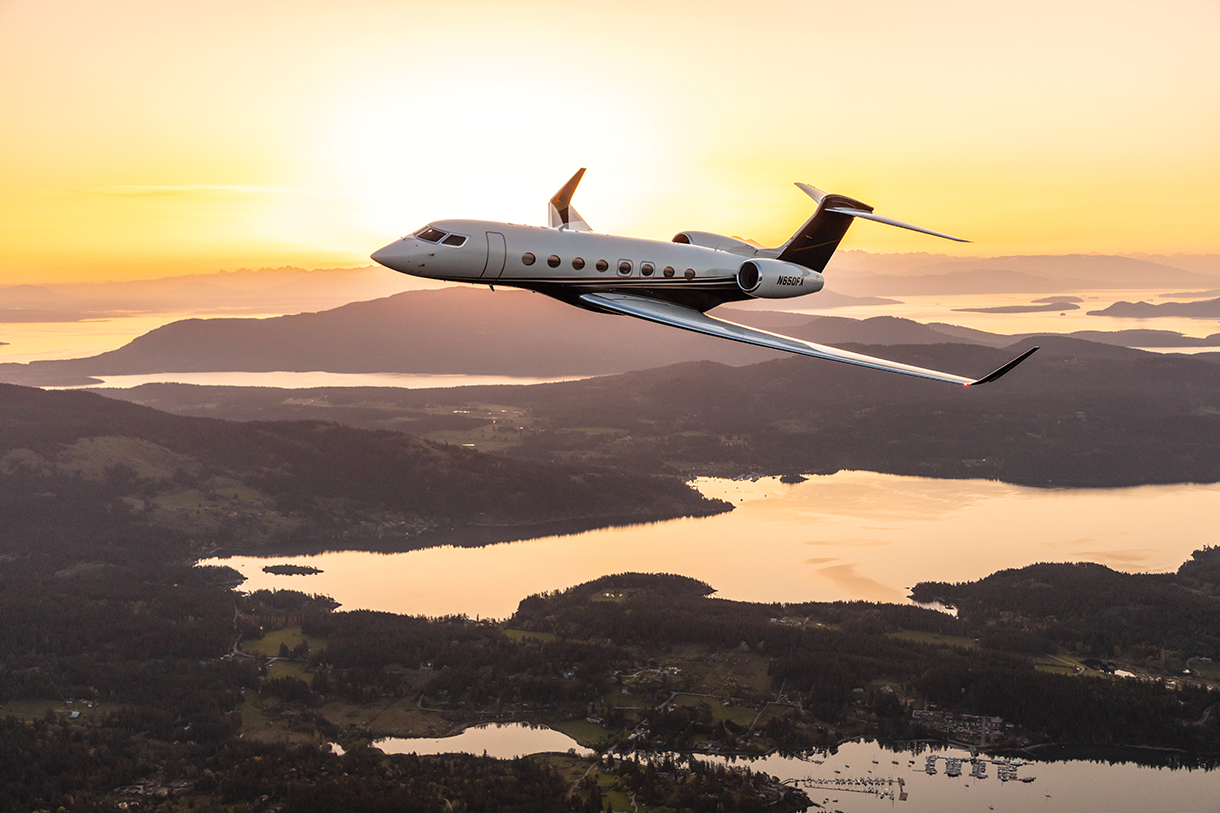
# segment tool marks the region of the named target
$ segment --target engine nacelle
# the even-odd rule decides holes
[[[755,259],[746,262],[741,265],[736,278],[740,289],[751,297],[769,299],[790,298],[818,292],[823,288],[824,278],[820,273],[796,264],[774,259]]]
[[[671,243],[687,244],[741,254],[752,255],[757,247],[741,239],[708,232],[688,230],[678,233],[672,238]]]

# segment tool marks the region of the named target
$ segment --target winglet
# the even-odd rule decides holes
[[[592,231],[589,226],[571,205],[571,200],[586,170],[581,167],[550,200],[548,208],[550,228],[568,229],[578,231]]]
[[[1034,346],[1013,360],[1005,364],[985,377],[979,379],[969,383],[965,386],[974,386],[989,383],[998,379],[1010,371],[1039,349],[1039,346]]]

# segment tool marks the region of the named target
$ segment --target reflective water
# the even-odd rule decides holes
[[[801,313],[813,313],[862,319],[880,315],[902,317],[923,323],[938,322],[1006,335],[1036,333],[1068,333],[1085,330],[1114,331],[1135,329],[1175,331],[1187,336],[1201,338],[1220,332],[1220,320],[1167,317],[1141,319],[1089,316],[1088,311],[1101,310],[1119,301],[1156,303],[1191,300],[1159,297],[1159,292],[1146,290],[1085,290],[1068,294],[1082,299],[1077,310],[1051,311],[1028,313],[975,313],[959,310],[963,308],[988,308],[1031,304],[1045,294],[1007,294],[899,296],[900,304],[847,307],[819,310],[815,298],[786,300],[783,309]]]
[[[174,321],[192,318],[208,318],[209,315],[185,310],[181,312],[154,312],[68,322],[18,322],[0,323],[0,340],[8,343],[0,348],[0,362],[15,362],[24,363],[37,360],[82,358],[117,349],[138,337]],[[263,318],[281,315],[280,313],[249,313],[242,317]]]
[[[395,373],[335,373],[318,371],[304,372],[273,371],[268,372],[173,372],[131,375],[97,376],[103,383],[86,385],[92,387],[132,388],[147,383],[173,383],[222,386],[269,387],[292,389],[323,387],[394,387],[412,389],[491,385],[521,385],[576,380],[578,376],[549,378],[484,375],[438,375]]]
[[[1044,811],[1048,813],[1080,813],[1084,811],[1220,811],[1220,772],[1085,761],[1036,762],[1024,755],[1016,777],[1034,777],[1034,782],[1002,781],[998,778],[999,765],[988,763],[983,780],[970,776],[973,765],[964,760],[960,777],[947,776],[944,756],[970,760],[970,751],[954,748],[916,753],[891,751],[875,743],[852,742],[841,745],[834,755],[815,755],[810,760],[776,756],[736,762],[785,780],[816,779],[817,785],[805,787],[811,801],[845,813],[898,809],[912,813],[964,813],[978,811]],[[894,784],[873,783],[878,790],[896,789],[899,778],[907,795],[906,801],[863,791],[870,785],[838,783],[834,780],[892,780]],[[938,754],[935,776],[925,772],[927,754]],[[723,763],[723,758],[707,757]]]
[[[1085,760],[1037,761],[1033,755],[1022,753],[1013,779],[1003,782],[999,777],[1000,762],[1011,757],[983,755],[985,778],[972,777],[971,752],[958,748],[921,748],[919,752],[890,750],[875,743],[847,742],[831,754],[813,754],[806,757],[772,756],[749,760],[700,755],[698,759],[714,763],[743,766],[788,781],[798,781],[815,804],[849,813],[898,808],[913,813],[947,813],[985,810],[1078,813],[1082,811],[1220,811],[1220,772]],[[464,753],[509,758],[537,753],[575,751],[583,757],[594,754],[559,731],[519,724],[477,726],[449,738],[386,738],[373,744],[386,753]],[[960,776],[948,776],[946,770],[948,757],[962,760]],[[1123,752],[1102,750],[1094,755],[1116,760]],[[928,755],[935,755],[935,774],[926,773]]]
[[[580,756],[586,757],[595,755],[592,750],[579,745],[567,735],[544,726],[531,725],[524,723],[478,725],[467,728],[458,735],[444,738],[385,738],[374,741],[373,745],[388,754],[416,753],[422,755],[450,753],[466,753],[504,759],[510,759],[537,753],[574,751]]]
[[[1002,569],[1046,561],[1095,561],[1130,573],[1174,571],[1196,549],[1219,542],[1214,520],[1220,501],[1220,485],[1147,486],[1121,489],[1041,490],[982,480],[939,480],[860,472],[841,472],[789,486],[771,478],[749,481],[702,479],[695,484],[706,494],[732,501],[737,510],[718,516],[622,527],[474,548],[447,546],[393,554],[347,552],[273,558],[239,557],[206,560],[236,568],[248,578],[242,589],[291,588],[331,595],[347,609],[362,608],[433,616],[449,614],[504,618],[529,594],[567,587],[608,574],[627,571],[676,573],[705,580],[725,598],[764,602],[852,600],[904,601],[909,587],[920,581],[972,581]],[[275,576],[260,569],[272,561],[311,565],[324,571],[313,576]]]

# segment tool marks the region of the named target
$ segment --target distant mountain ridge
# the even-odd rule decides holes
[[[1204,319],[1220,319],[1220,298],[1202,301],[1186,302],[1172,302],[1156,303],[1119,301],[1104,309],[1088,312],[1089,315],[1095,315],[1134,318],[1181,317]]]
[[[532,293],[466,287],[410,292],[324,311],[261,319],[249,318],[186,319],[155,329],[119,349],[88,358],[0,365],[0,381],[38,386],[98,384],[96,377],[174,372],[304,372],[498,375],[526,377],[589,376],[654,368],[687,361],[708,360],[739,366],[782,357],[781,353],[621,317],[587,312]],[[876,345],[967,343],[1004,347],[1037,334],[1003,335],[936,323],[925,325],[898,317],[882,316],[864,319],[727,308],[719,312],[725,318],[824,344],[858,343]],[[1082,331],[1078,336],[1106,344],[1175,347],[1208,346],[1216,341],[1186,338],[1169,331]]]
[[[101,392],[185,415],[217,415],[246,420],[322,418],[362,427],[395,429],[453,443],[486,444],[508,456],[541,461],[596,462],[634,472],[679,470],[694,475],[726,476],[824,473],[848,469],[945,478],[989,478],[1027,485],[1089,487],[1220,481],[1220,365],[1201,357],[1152,353],[1064,337],[1042,336],[1038,354],[995,384],[968,389],[795,357],[736,367],[705,361],[575,381],[527,386],[478,386],[415,390],[381,387],[294,389],[153,384]],[[917,365],[982,376],[1034,342],[1028,339],[1004,349],[968,344],[918,343],[881,347],[850,343],[847,348]]]
[[[388,296],[408,290],[435,289],[440,284],[398,274],[374,265],[352,268],[306,269],[296,267],[245,269],[127,281],[0,286],[0,321],[74,321],[89,315],[142,312],[287,313],[333,308],[352,302]],[[902,294],[1057,292],[1070,288],[1207,289],[1220,287],[1220,255],[1029,255],[990,257],[961,257],[924,253],[875,254],[859,250],[842,250],[835,255],[825,273],[833,288],[822,296],[829,300],[854,295],[889,297]]]

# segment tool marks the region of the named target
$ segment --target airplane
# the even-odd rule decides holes
[[[787,352],[921,378],[968,386],[990,383],[1005,375],[1039,348],[1034,347],[982,378],[973,379],[825,346],[715,318],[705,313],[723,303],[756,299],[785,299],[817,293],[824,287],[824,269],[854,219],[865,219],[959,242],[966,240],[875,214],[872,207],[845,195],[829,194],[801,182],[795,185],[817,203],[817,210],[790,239],[778,247],[766,248],[745,240],[702,231],[681,231],[668,242],[594,233],[570,202],[585,172],[583,167],[549,200],[549,228],[497,222],[457,219],[436,221],[373,252],[371,259],[395,271],[429,279],[513,287],[538,292],[587,310],[629,316],[672,327]]]

